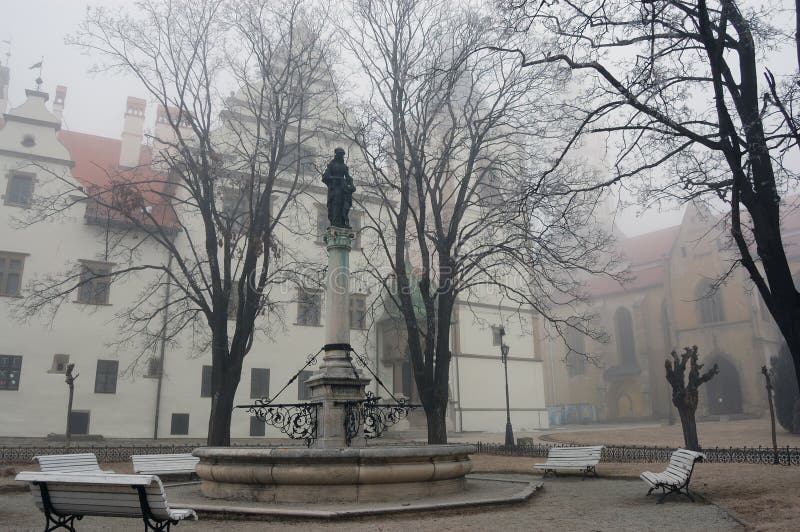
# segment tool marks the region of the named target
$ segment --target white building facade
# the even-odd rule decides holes
[[[171,261],[166,250],[132,230],[117,238],[142,239],[128,265],[108,260],[108,228],[93,222],[90,210],[80,200],[54,218],[30,223],[31,205],[66,183],[88,186],[104,177],[104,168],[147,163],[151,149],[143,144],[144,101],[129,97],[121,140],[61,130],[61,117],[67,89],[59,87],[52,105],[44,92],[27,90],[25,103],[5,113],[0,135],[0,307],[0,436],[38,437],[65,432],[68,388],[64,381],[65,364],[74,362],[76,374],[72,432],[114,438],[205,438],[210,408],[210,352],[197,349],[187,330],[176,344],[165,342],[150,354],[142,354],[133,341],[120,343],[118,318],[153,279],[146,271],[109,286],[101,283],[69,295],[56,314],[38,313],[21,320],[19,305],[25,290],[68,271],[122,267],[138,263],[167,265]],[[501,306],[488,297],[479,301],[461,301],[455,310],[451,344],[452,358],[448,427],[454,431],[503,431],[505,424],[505,391],[499,344],[492,327],[505,326],[505,343],[511,346],[508,367],[512,423],[517,432],[547,427],[542,363],[533,346],[534,313]],[[296,286],[279,288],[281,320],[264,333],[258,334],[244,364],[235,404],[246,404],[265,396],[274,397],[324,344],[324,302],[321,295],[310,300],[298,297]],[[365,282],[354,282],[352,344],[393,394],[417,399],[407,357],[393,312],[373,303],[380,289]],[[325,264],[325,249],[320,239],[307,236],[317,234],[318,220],[295,216],[309,226],[306,235],[284,235],[288,246],[318,264]],[[230,431],[233,438],[283,437],[277,430],[250,417],[245,410],[236,410]],[[282,404],[307,399],[304,381],[316,367],[312,364],[275,399]],[[304,212],[320,212],[326,198],[322,185],[309,187]],[[421,409],[397,429],[424,429],[424,414]],[[184,236],[176,230],[175,245],[186,245]],[[354,271],[359,270],[359,253],[351,256]],[[373,382],[372,389],[384,399],[388,395]],[[151,297],[168,298],[164,289]]]

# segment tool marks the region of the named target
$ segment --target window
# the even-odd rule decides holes
[[[22,207],[30,207],[32,200],[34,184],[34,175],[16,172],[11,174],[9,178],[5,195],[5,204]]]
[[[206,365],[202,366],[201,387],[201,397],[211,397],[212,393],[212,366]]]
[[[160,358],[152,357],[147,360],[147,365],[146,372],[144,377],[149,378],[158,378],[161,374],[161,363]]]
[[[0,355],[0,390],[18,390],[21,373],[22,356],[8,355]]]
[[[97,364],[95,384],[95,393],[116,393],[118,366],[118,361],[114,360],[98,360]]]
[[[189,429],[189,413],[173,413],[171,419],[171,426],[170,435],[188,435]]]
[[[697,307],[700,323],[704,324],[724,321],[724,315],[720,290],[708,281],[702,281],[697,285],[695,293],[697,303]]]
[[[504,333],[503,327],[499,326],[492,326],[492,339],[493,337],[492,344],[494,346],[502,346],[502,340]]]
[[[86,261],[81,261],[81,272],[78,299],[78,303],[97,305],[105,305],[109,303],[110,280],[110,276],[112,264],[100,262]]]
[[[53,360],[51,368],[50,373],[65,373],[68,362],[69,364],[69,359],[70,355],[66,354],[56,354],[53,356]]]
[[[70,433],[73,435],[85,435],[89,434],[90,411],[77,411],[73,410],[69,416]]]
[[[7,252],[0,252],[0,296],[6,296],[15,297],[19,295],[21,285],[21,281],[24,267],[25,255],[23,254]]]
[[[303,325],[320,326],[321,304],[321,291],[304,288],[298,288],[298,302],[297,325]]]
[[[352,249],[361,249],[361,231],[362,227],[360,214],[351,212],[349,215],[349,219],[351,227],[355,235],[352,244]]]
[[[250,416],[250,430],[249,435],[255,437],[264,437],[266,433],[266,423],[259,418],[255,416]]]
[[[350,294],[350,307],[349,311],[350,317],[350,329],[366,329],[366,294]]]
[[[326,207],[322,206],[317,206],[316,227],[316,231],[317,243],[324,244],[324,238],[326,233],[329,226],[329,220],[328,220]]]
[[[229,226],[232,235],[237,235],[243,232],[248,226],[249,218],[249,208],[248,199],[246,196],[246,190],[231,187],[223,188],[221,201],[218,207],[220,215],[223,221],[223,231],[227,231]]]
[[[585,374],[586,370],[586,354],[585,337],[580,331],[570,328],[567,340],[569,348],[566,358],[567,370],[568,376],[571,377]]]
[[[616,336],[616,340],[620,366],[629,367],[637,367],[635,341],[631,313],[625,307],[620,307],[616,312],[614,317]]]
[[[254,398],[256,399],[269,396],[269,390],[270,370],[265,368],[251,368],[251,385],[250,398]]]
[[[298,400],[306,400],[310,399],[310,390],[306,384],[306,381],[315,373],[312,371],[301,371],[297,378],[298,384]]]

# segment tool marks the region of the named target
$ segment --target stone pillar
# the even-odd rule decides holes
[[[326,299],[325,332],[326,345],[320,372],[308,379],[306,383],[310,390],[311,402],[322,402],[322,407],[318,411],[317,438],[311,447],[326,449],[347,447],[344,428],[345,408],[340,402],[363,399],[365,388],[369,381],[360,370],[355,370],[348,349],[350,342],[349,303],[349,255],[354,234],[351,228],[329,227],[325,237],[328,253],[328,265]],[[351,441],[350,446],[363,446],[365,440],[360,435]]]

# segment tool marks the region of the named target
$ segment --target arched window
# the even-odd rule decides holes
[[[585,336],[578,330],[571,328],[567,335],[567,341],[569,348],[566,359],[568,377],[576,376],[585,374],[586,368],[586,356]]]
[[[617,349],[619,354],[620,366],[635,367],[638,365],[636,359],[636,352],[633,327],[631,314],[625,307],[620,307],[615,313],[614,319],[615,325]]]
[[[695,292],[700,323],[711,323],[724,321],[724,316],[721,293],[720,289],[714,289],[713,284],[708,281],[701,281],[697,286]]]

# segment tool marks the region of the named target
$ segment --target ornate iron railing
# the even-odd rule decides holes
[[[603,448],[601,461],[606,462],[630,463],[639,462],[667,462],[675,448],[658,446],[620,446],[608,445]],[[729,463],[774,464],[776,455],[773,448],[759,447],[702,448],[702,452],[706,455],[706,462],[713,463]],[[520,445],[510,447],[500,444],[478,442],[478,454],[485,454],[515,456],[546,457],[551,447],[580,446],[576,444],[542,444]],[[781,465],[800,466],[800,447],[778,447],[777,456],[777,462]]]
[[[365,439],[373,439],[378,438],[391,426],[406,418],[412,409],[421,406],[409,403],[404,399],[399,399],[394,403],[379,404],[380,399],[371,392],[366,392],[365,399],[338,402],[334,404],[344,405],[344,419],[345,439],[348,447],[362,429]]]
[[[317,436],[318,407],[323,406],[321,402],[290,403],[282,404],[270,404],[267,398],[256,400],[255,404],[235,406],[238,408],[243,408],[267,424],[276,428],[290,438],[304,440],[309,448]]]

